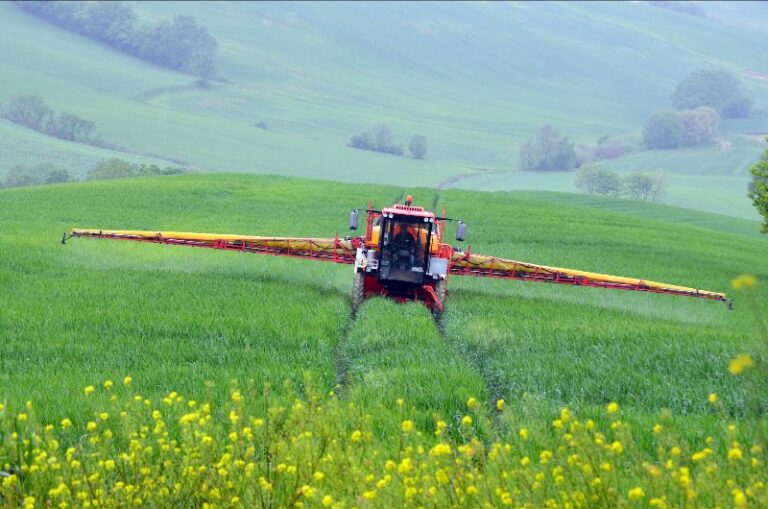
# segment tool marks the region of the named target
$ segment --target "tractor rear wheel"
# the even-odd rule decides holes
[[[355,317],[359,308],[363,301],[364,297],[364,290],[365,272],[355,272],[354,279],[352,295],[352,316]]]
[[[447,294],[447,280],[439,280],[435,285],[434,290],[436,295],[443,307],[442,311],[435,305],[432,310],[433,316],[438,326],[442,326],[443,315],[445,308],[445,301]]]

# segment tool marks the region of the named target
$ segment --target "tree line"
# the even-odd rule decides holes
[[[60,0],[14,1],[20,9],[64,28],[105,44],[120,51],[161,66],[198,76],[203,79],[215,78],[217,71],[216,55],[218,43],[205,27],[198,25],[195,19],[189,16],[178,15],[171,21],[164,19],[149,26],[139,24],[137,16],[131,6],[119,1],[98,1],[80,2]]]
[[[39,94],[20,94],[10,98],[7,103],[0,103],[0,117],[25,127],[60,139],[98,146],[109,146],[97,135],[95,123],[71,112],[63,112],[57,115],[55,111],[49,106]]]
[[[86,172],[85,180],[102,180],[148,176],[176,175],[190,172],[187,168],[168,166],[163,168],[155,164],[138,164],[118,158],[108,158],[100,161]],[[43,162],[38,164],[28,165],[16,165],[9,170],[1,187],[12,188],[69,182],[79,180],[67,170],[59,167],[49,162]]]
[[[666,175],[662,171],[648,172],[632,172],[622,176],[615,172],[607,169],[590,166],[583,166],[576,174],[575,184],[578,190],[587,194],[592,194],[614,196],[628,196],[635,199],[650,201],[654,201],[662,195],[667,189]]]
[[[401,156],[405,153],[402,146],[395,143],[393,134],[390,128],[385,124],[378,124],[351,137],[348,146],[354,148]],[[412,137],[407,149],[413,157],[417,159],[422,159],[426,156],[427,150],[427,140],[425,136],[417,134]]]

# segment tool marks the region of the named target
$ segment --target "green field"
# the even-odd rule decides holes
[[[64,247],[56,243],[62,232],[74,227],[224,232],[308,236],[330,235],[344,227],[346,211],[370,198],[382,206],[402,196],[403,189],[329,184],[280,178],[227,175],[145,179],[2,191],[2,230],[3,310],[2,382],[4,399],[17,403],[31,397],[40,400],[48,418],[60,417],[73,409],[72,398],[95,379],[133,374],[143,391],[156,395],[171,389],[200,395],[206,380],[254,379],[258,385],[300,378],[309,369],[330,390],[341,373],[362,402],[388,404],[408,394],[429,414],[434,408],[451,414],[469,395],[517,399],[525,392],[542,397],[542,411],[564,404],[589,407],[617,399],[642,414],[668,407],[679,413],[707,414],[705,397],[711,390],[728,396],[744,411],[746,389],[722,369],[740,349],[760,354],[750,328],[748,307],[738,304],[732,314],[719,304],[669,297],[507,282],[453,279],[446,327],[449,344],[443,344],[425,309],[372,300],[349,326],[350,268],[299,261],[158,246],[74,240]],[[478,194],[452,190],[440,194],[438,204],[472,223],[472,250],[529,261],[653,279],[724,291],[732,278],[743,272],[768,277],[764,254],[767,244],[734,219],[648,205],[636,211],[603,211],[609,204],[588,201],[569,202],[568,195],[529,193]],[[661,222],[652,216],[679,216],[679,223]],[[416,191],[417,198],[432,202],[430,191]],[[47,390],[53,376],[60,390]],[[407,363],[413,361],[425,366],[424,372]],[[433,369],[450,378],[434,378]]]
[[[132,376],[131,394],[173,407],[174,395],[215,404],[215,427],[204,432],[223,437],[231,387],[247,388],[248,415],[282,415],[274,401],[290,401],[290,390],[304,395],[308,375],[320,395],[335,391],[342,406],[329,402],[327,419],[305,413],[299,399],[292,403],[298,428],[333,437],[365,429],[380,460],[411,454],[397,435],[401,420],[410,420],[428,448],[436,420],[444,418],[450,439],[474,448],[494,440],[513,440],[520,425],[538,437],[518,453],[540,455],[559,436],[549,425],[563,407],[606,428],[615,419],[602,410],[611,401],[621,402],[622,416],[639,435],[615,434],[630,449],[626,473],[609,481],[625,491],[644,478],[639,462],[654,455],[653,441],[640,435],[662,420],[679,443],[692,452],[709,435],[723,441],[725,421],[738,422],[740,440],[760,445],[766,426],[766,378],[728,374],[728,362],[746,352],[758,363],[765,363],[765,344],[757,332],[755,319],[766,313],[768,266],[764,255],[768,242],[755,233],[756,222],[650,204],[543,192],[486,193],[413,189],[417,201],[435,204],[470,222],[472,251],[542,263],[647,278],[727,292],[736,300],[732,313],[719,303],[687,298],[510,281],[452,278],[443,330],[438,330],[425,306],[370,298],[353,321],[350,309],[351,270],[349,266],[210,250],[79,239],[60,245],[61,233],[75,227],[245,233],[267,235],[325,236],[344,231],[347,211],[371,199],[379,206],[402,198],[406,189],[234,174],[144,178],[0,190],[0,212],[6,220],[0,234],[0,331],[0,463],[16,461],[2,451],[14,451],[10,434],[3,435],[3,410],[18,411],[30,400],[35,422],[46,424],[72,419],[74,431],[60,431],[65,447],[76,442],[87,421],[127,411],[110,400],[101,383]],[[327,465],[349,480],[327,493],[355,499],[366,482],[364,471]],[[753,296],[730,292],[730,280],[746,271],[760,281]],[[325,441],[295,450],[295,436],[274,454],[313,457]],[[54,477],[29,483],[26,493],[45,498]],[[192,484],[191,500],[215,500],[205,486]],[[228,486],[240,499],[255,485],[245,480]],[[162,406],[173,430],[184,411]],[[464,420],[471,397],[477,398],[470,435]],[[394,490],[386,503],[403,504],[403,491]],[[270,428],[276,442],[293,428]],[[717,412],[706,399],[713,392],[722,400]],[[178,431],[185,450],[198,442]],[[498,398],[507,401],[503,415],[495,410]],[[97,386],[96,395],[83,396],[83,387]],[[311,410],[318,401],[310,393],[304,396]],[[103,481],[110,491],[116,478],[108,474]],[[160,489],[144,483],[147,498]],[[98,441],[90,458],[102,458]],[[258,393],[271,385],[269,400]],[[267,459],[265,475],[275,475]],[[494,496],[486,485],[481,496]],[[555,453],[565,466],[565,452]],[[135,419],[120,426],[139,426]]]
[[[95,121],[104,138],[127,149],[117,154],[48,138],[2,123],[3,143],[14,149],[0,151],[0,176],[15,164],[52,160],[81,175],[100,158],[110,155],[142,161],[151,158],[182,163],[205,171],[277,174],[379,184],[436,186],[483,169],[483,175],[457,181],[455,187],[490,190],[573,190],[571,174],[551,177],[518,172],[517,147],[544,123],[551,123],[577,143],[593,143],[602,135],[637,137],[643,123],[654,110],[668,108],[670,91],[685,74],[702,67],[717,66],[736,72],[766,72],[761,45],[764,34],[751,20],[765,18],[765,7],[759,4],[707,4],[715,17],[704,19],[628,2],[601,5],[598,10],[590,3],[305,4],[136,2],[132,5],[144,22],[183,13],[198,17],[219,41],[223,80],[201,87],[193,78],[144,63],[27,15],[8,2],[0,4],[0,40],[5,50],[0,57],[0,101],[21,92],[38,92],[56,111],[72,111]],[[672,174],[667,203],[751,219],[756,218],[744,194],[747,166],[759,156],[760,148],[740,139],[740,133],[768,133],[768,86],[764,80],[744,78],[745,87],[756,99],[757,115],[748,121],[725,122],[720,130],[732,149],[709,148],[663,152],[644,152],[604,164],[624,170],[662,169]],[[424,162],[346,148],[350,136],[379,121],[391,125],[398,143],[406,144],[415,132],[429,139],[429,154]],[[269,132],[252,126],[266,121]],[[727,174],[727,186],[716,184]]]

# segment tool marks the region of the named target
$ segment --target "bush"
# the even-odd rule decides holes
[[[96,166],[89,170],[86,176],[86,180],[104,180],[120,178],[126,178],[142,176],[165,175],[176,175],[189,172],[187,169],[179,167],[170,167],[162,168],[155,164],[137,164],[118,158],[111,158],[100,161]]]
[[[419,159],[423,159],[427,152],[427,140],[425,136],[419,135],[414,135],[409,145],[409,150],[413,157]]]
[[[368,150],[383,153],[391,154],[399,156],[403,154],[403,147],[393,144],[393,135],[391,130],[386,124],[378,124],[371,129],[353,136],[348,144],[350,147],[364,150]]]
[[[623,180],[623,189],[631,198],[648,201],[654,201],[666,192],[667,186],[667,181],[666,176],[662,171],[657,171],[652,173],[638,172],[628,174]]]
[[[582,193],[618,196],[622,193],[622,181],[619,175],[613,171],[590,166],[586,166],[579,169],[576,174],[575,185]]]
[[[521,168],[526,171],[567,171],[578,167],[578,161],[574,146],[566,137],[561,137],[551,125],[545,125],[527,142],[522,145],[519,152]]]
[[[679,110],[693,109],[703,106],[713,108],[724,118],[737,118],[750,116],[753,100],[741,90],[740,82],[736,76],[729,72],[721,70],[701,70],[691,74],[678,84],[672,96],[673,105]]]
[[[19,187],[66,182],[71,180],[68,170],[60,169],[49,163],[40,163],[40,164],[28,166],[22,165],[15,166],[9,170],[4,183],[4,187]]]
[[[649,148],[660,149],[672,149],[714,142],[718,134],[717,128],[719,121],[719,116],[714,109],[707,107],[700,107],[692,110],[682,111],[667,111],[655,113],[646,123],[643,134],[644,142]]]

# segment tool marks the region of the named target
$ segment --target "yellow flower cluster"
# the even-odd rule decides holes
[[[477,413],[427,423],[403,418],[392,430],[374,426],[374,419],[354,404],[314,390],[309,380],[307,394],[271,398],[266,408],[254,393],[236,388],[221,407],[188,399],[174,391],[157,402],[131,392],[130,381],[121,387],[101,383],[110,396],[108,407],[88,416],[62,420],[58,426],[38,422],[31,402],[19,413],[0,408],[0,506],[69,508],[145,507],[393,507],[542,507],[547,508],[696,506],[698,500],[712,507],[768,507],[763,444],[745,441],[743,432],[734,424],[717,437],[709,437],[698,447],[677,439],[664,423],[647,430],[633,430],[629,422],[623,422],[617,403],[610,403],[598,418],[585,420],[569,409],[562,409],[546,430],[533,423],[516,422],[511,432],[494,439],[484,436],[485,417]],[[466,407],[479,410],[480,403],[471,397]],[[650,450],[637,444],[651,442]]]

